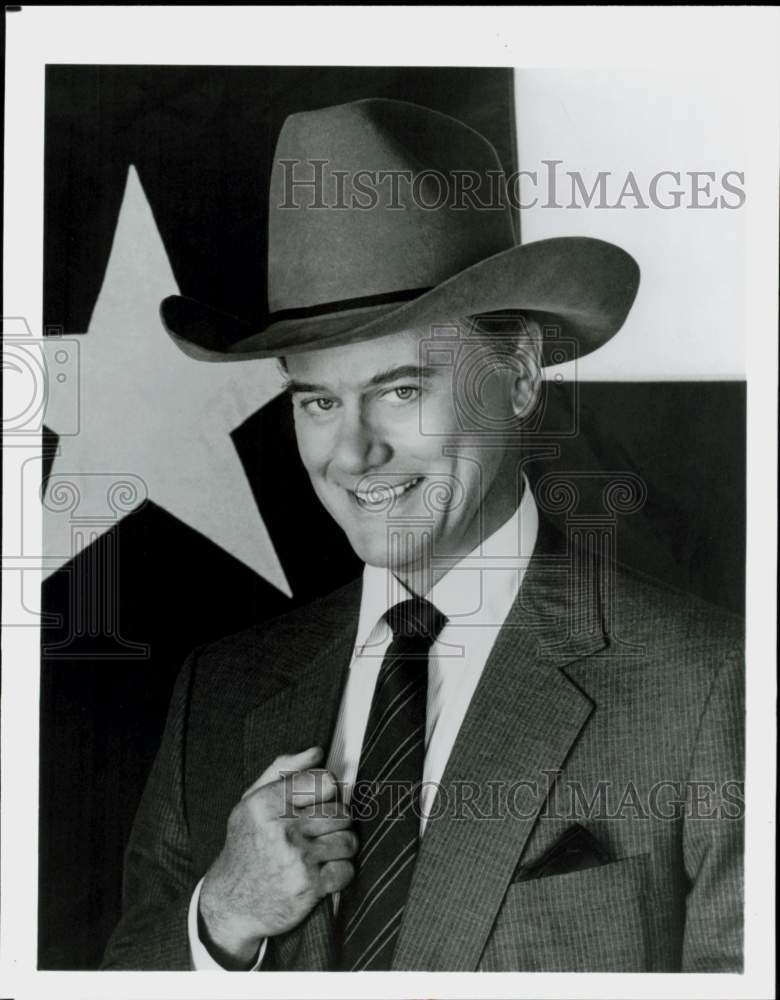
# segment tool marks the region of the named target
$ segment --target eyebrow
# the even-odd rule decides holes
[[[370,378],[366,384],[372,387],[381,386],[402,379],[414,379],[423,380],[440,374],[441,366],[430,366],[400,365],[378,373]],[[284,385],[284,390],[291,395],[302,393],[320,392],[325,393],[332,391],[326,386],[321,384],[302,382],[295,379],[288,379]]]

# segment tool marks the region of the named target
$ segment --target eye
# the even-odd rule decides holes
[[[420,391],[418,386],[399,386],[389,390],[386,394],[391,401],[404,402],[408,402],[418,397]]]
[[[331,412],[337,405],[337,400],[327,397],[318,397],[305,400],[300,403],[301,408],[311,415],[314,415]]]

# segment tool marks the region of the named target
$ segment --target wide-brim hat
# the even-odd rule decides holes
[[[282,356],[367,340],[406,330],[423,330],[477,315],[519,311],[538,321],[545,330],[544,360],[547,364],[595,351],[620,329],[635,298],[640,270],[631,255],[611,243],[587,237],[562,237],[517,244],[506,179],[494,147],[484,136],[452,117],[403,101],[370,99],[288,116],[279,135],[271,173],[268,225],[268,312],[262,317],[236,317],[187,296],[170,296],[161,303],[162,322],[179,347],[190,356],[204,361],[235,361]]]

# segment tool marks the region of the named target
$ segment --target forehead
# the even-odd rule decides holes
[[[405,330],[400,332],[374,339],[315,351],[309,351],[288,355],[285,360],[288,374],[293,380],[340,386],[360,385],[379,375],[399,366],[417,366],[423,364],[421,343],[426,337],[425,331]]]

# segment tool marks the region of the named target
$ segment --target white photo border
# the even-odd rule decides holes
[[[270,973],[262,980],[243,974],[37,972],[39,634],[34,627],[4,627],[2,709],[2,889],[0,916],[0,994],[17,997],[141,998],[288,997],[649,997],[750,998],[773,995],[774,900],[777,365],[778,72],[777,67],[778,12],[772,8],[678,7],[226,7],[31,7],[7,14],[5,144],[4,317],[24,317],[35,335],[42,334],[44,76],[46,64],[380,65],[623,68],[638,66],[663,72],[674,65],[728,75],[745,98],[747,229],[745,261],[748,428],[747,573],[747,755],[746,942],[744,975],[542,974],[367,973],[362,975]],[[21,497],[18,487],[20,459],[40,461],[40,441],[29,448],[4,448],[3,521],[4,525],[3,622],[18,596],[21,579],[27,604],[40,589],[40,571],[15,568],[14,559],[36,557],[42,552],[38,497]],[[14,412],[14,398],[5,398],[5,413]],[[24,516],[25,538],[16,537]]]

